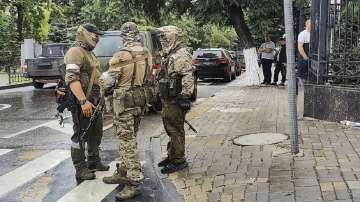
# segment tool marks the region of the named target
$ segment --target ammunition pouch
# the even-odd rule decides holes
[[[135,87],[125,92],[125,100],[124,102],[125,108],[133,108],[138,107],[142,108],[145,107],[146,103],[146,98],[145,93],[143,87]]]
[[[114,116],[116,117],[118,116],[125,111],[125,101],[126,91],[127,90],[119,88],[121,89],[114,89],[113,100],[113,108]]]
[[[160,79],[159,84],[159,89],[160,97],[164,99],[169,99],[174,98],[179,94],[181,93],[182,89],[182,79],[179,77],[168,77],[170,78],[166,78]]]
[[[146,99],[145,92],[143,88],[144,87],[134,87],[128,90],[124,89],[116,89],[114,90],[113,99],[113,106],[114,116],[118,116],[122,113],[127,109],[139,107],[140,108],[144,108],[146,104]]]

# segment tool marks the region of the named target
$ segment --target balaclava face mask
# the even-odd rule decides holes
[[[94,34],[87,31],[84,27],[80,26],[79,27],[77,31],[76,40],[76,41],[80,46],[90,51],[92,51],[95,47],[99,40],[99,38]]]
[[[137,46],[137,45],[141,46],[141,39],[140,34],[138,28],[136,24],[132,22],[127,22],[122,25],[120,31],[121,29],[121,35],[123,38],[125,48],[126,47]]]
[[[171,51],[175,50],[173,49],[181,48],[183,45],[183,34],[181,29],[175,26],[165,26],[158,29],[159,33],[159,37],[162,48],[162,49],[160,52],[161,56],[163,57],[167,57]]]

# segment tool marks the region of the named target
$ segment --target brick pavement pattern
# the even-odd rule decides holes
[[[189,169],[166,176],[175,186],[178,193],[182,195],[183,199],[190,202],[214,201],[228,202],[247,201],[301,202],[324,201],[360,201],[360,130],[345,127],[340,124],[308,119],[299,118],[300,141],[301,145],[302,155],[296,156],[291,155],[290,150],[289,140],[273,145],[249,146],[238,146],[233,144],[232,140],[239,136],[251,133],[266,132],[288,133],[287,90],[283,88],[269,87],[247,87],[239,85],[231,85],[219,93],[195,106],[186,118],[198,129],[200,133],[196,136],[187,130],[186,147],[186,156],[189,163]],[[161,136],[162,152],[166,154],[166,136],[163,131]],[[299,107],[300,116],[303,108]]]

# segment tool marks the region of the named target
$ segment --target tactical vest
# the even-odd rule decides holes
[[[165,62],[161,64],[161,73],[162,75],[160,80],[159,81],[159,89],[160,97],[163,99],[173,99],[175,98],[181,93],[182,89],[182,75],[176,72],[173,72],[169,74],[168,72],[169,56],[168,58]]]
[[[146,67],[144,76],[143,80],[143,84],[144,84],[146,77],[147,69],[149,65],[148,64],[148,56],[144,57],[142,57],[139,59],[135,59],[136,55],[130,50],[126,49],[122,49],[121,51],[125,51],[131,54],[132,58],[132,60],[124,62],[125,63],[120,64],[120,66],[124,66],[129,64],[133,64],[133,71],[131,81],[131,87],[127,89],[119,87],[114,90],[113,99],[114,97],[114,107],[113,105],[115,115],[118,115],[122,113],[127,109],[134,108],[138,108],[143,109],[146,105],[147,102],[145,90],[143,85],[142,86],[135,86],[134,84],[136,77],[137,66],[137,62],[145,59],[145,63]]]

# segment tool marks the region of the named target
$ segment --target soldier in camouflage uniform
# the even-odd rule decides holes
[[[98,30],[96,26],[86,23],[78,27],[75,45],[68,50],[64,58],[64,62],[66,66],[65,83],[71,90],[76,99],[77,109],[72,112],[74,134],[71,138],[72,142],[71,149],[71,157],[76,170],[76,178],[78,181],[95,179],[95,175],[92,170],[105,171],[109,170],[109,166],[106,166],[101,163],[99,153],[99,145],[100,145],[103,133],[102,128],[102,117],[99,117],[94,125],[90,129],[87,134],[86,139],[82,141],[80,139],[80,134],[88,125],[94,106],[99,102],[99,88],[98,81],[100,76],[99,67],[99,62],[92,51],[95,47],[99,39],[98,36],[104,34]],[[88,155],[86,164],[85,158],[84,143],[87,142]]]
[[[109,70],[102,75],[101,82],[102,89],[106,92],[114,86],[113,98],[114,126],[115,135],[119,137],[119,151],[121,164],[117,165],[117,169],[113,176],[103,178],[104,183],[109,184],[125,184],[124,189],[116,195],[116,199],[121,200],[132,198],[140,193],[140,186],[144,178],[139,159],[136,136],[139,126],[146,104],[146,100],[143,85],[146,78],[146,73],[151,63],[151,55],[149,50],[141,46],[139,31],[135,23],[129,22],[122,25],[121,29],[123,40],[125,44],[125,48],[114,54],[109,63]]]
[[[190,100],[191,93],[194,87],[194,79],[192,75],[192,58],[183,41],[183,34],[180,28],[173,26],[165,26],[160,28],[159,29],[159,37],[162,48],[161,54],[163,59],[160,73],[159,74],[159,91],[163,106],[162,116],[164,127],[170,139],[168,146],[168,157],[166,158],[157,165],[164,168],[160,169],[162,173],[171,173],[186,168],[188,165],[185,156],[185,135],[184,124],[186,112],[190,109]]]

